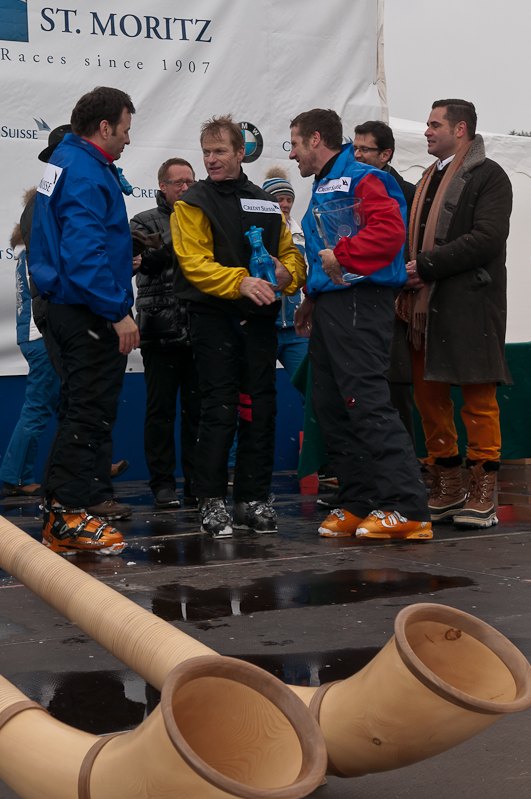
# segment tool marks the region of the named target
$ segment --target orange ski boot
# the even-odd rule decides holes
[[[409,520],[396,511],[382,511],[376,510],[371,512],[367,518],[360,523],[356,531],[356,537],[372,538],[377,539],[394,539],[398,540],[415,539],[432,539],[433,535],[431,522],[421,522]]]
[[[89,514],[82,508],[71,509],[60,506],[53,502],[44,505],[43,524],[43,539],[42,543],[56,553],[72,554],[79,552],[94,552],[105,555],[120,553],[125,546],[122,535],[103,519]]]
[[[327,537],[343,537],[355,535],[358,525],[362,523],[363,519],[354,515],[345,509],[336,508],[330,514],[322,523],[319,529],[319,535]]]

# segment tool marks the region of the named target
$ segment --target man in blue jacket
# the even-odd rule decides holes
[[[425,489],[410,438],[391,403],[389,387],[386,377],[395,310],[394,289],[407,281],[403,256],[406,206],[404,196],[394,178],[386,172],[356,161],[352,144],[342,145],[342,125],[339,116],[332,110],[315,109],[298,115],[291,123],[291,159],[296,160],[302,177],[314,176],[312,199],[302,222],[308,262],[307,296],[295,315],[296,331],[310,337],[309,354],[312,372],[312,402],[321,427],[329,459],[339,482],[339,505],[322,524],[318,532],[325,536],[355,536],[372,538],[427,539],[432,537]],[[361,198],[366,225],[355,236],[338,238],[333,248],[326,248],[319,234],[313,210],[328,201]]]
[[[132,280],[132,240],[115,162],[129,142],[129,130],[134,107],[129,95],[117,89],[98,87],[81,98],[73,110],[71,120],[73,133],[67,134],[53,154],[38,188],[33,218],[29,268],[40,295],[49,301],[46,310],[46,325],[58,346],[63,367],[62,402],[57,430],[49,454],[46,470],[43,543],[56,552],[90,551],[108,555],[123,550],[123,537],[102,518],[130,515],[130,509],[112,500],[112,489],[101,476],[110,475],[112,450],[109,440],[116,417],[128,352],[139,345],[138,329],[128,312],[133,303]]]

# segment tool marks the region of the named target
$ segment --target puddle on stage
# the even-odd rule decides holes
[[[379,569],[350,569],[321,574],[313,571],[305,571],[258,579],[249,585],[240,587],[226,586],[203,590],[175,583],[159,586],[153,595],[152,610],[155,614],[168,621],[208,622],[214,619],[232,616],[248,615],[263,611],[281,610],[291,608],[342,605],[367,601],[372,599],[431,594],[453,588],[473,586],[475,582],[471,578],[428,574],[424,572],[408,572],[393,568]]]

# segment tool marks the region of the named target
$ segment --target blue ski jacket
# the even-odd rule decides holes
[[[53,303],[69,305],[80,304],[86,305],[96,314],[115,322],[124,318],[133,304],[132,275],[132,240],[125,206],[116,169],[95,146],[73,134],[67,134],[52,156],[37,191],[32,226],[29,270],[41,296]]]

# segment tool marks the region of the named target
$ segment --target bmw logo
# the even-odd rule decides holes
[[[247,122],[239,122],[244,137],[245,145],[245,155],[243,161],[245,163],[249,163],[253,162],[259,158],[263,149],[263,138],[258,128],[251,123]]]

